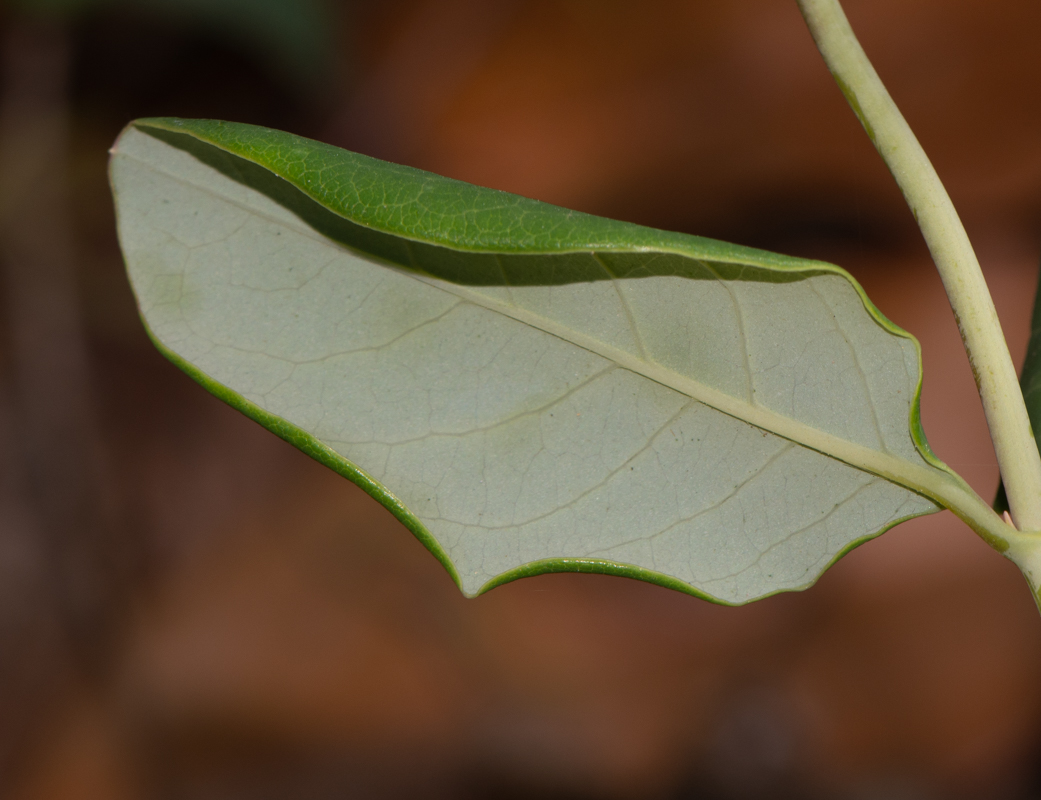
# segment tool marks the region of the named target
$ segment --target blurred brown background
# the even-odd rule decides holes
[[[811,590],[732,610],[624,579],[570,575],[533,577],[464,601],[436,561],[372,499],[206,394],[149,347],[123,275],[105,177],[106,149],[128,120],[145,115],[210,116],[279,127],[395,161],[594,213],[835,261],[852,271],[886,315],[919,336],[925,352],[924,423],[934,449],[989,500],[998,478],[978,401],[948,306],[906,207],[821,63],[791,0],[373,0],[345,3],[266,0],[5,0],[0,12],[0,798],[637,798],[1041,798],[1041,622],[1019,574],[948,513],[908,523],[846,557]],[[943,176],[977,246],[1017,362],[1023,358],[1041,243],[1041,5],[1031,0],[847,0],[853,26]]]

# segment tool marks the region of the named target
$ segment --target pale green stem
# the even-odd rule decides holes
[[[1041,463],[1017,377],[982,270],[955,209],[934,168],[878,76],[856,38],[838,0],[796,0],[827,65],[898,184],[919,225],[946,289],[978,386],[1014,522],[1021,531],[1041,531]]]

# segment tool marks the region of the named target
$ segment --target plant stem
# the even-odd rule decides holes
[[[919,225],[946,289],[977,383],[1015,525],[1022,531],[1041,531],[1041,462],[1014,367],[983,273],[957,213],[933,166],[881,81],[856,38],[838,0],[796,0],[826,64],[898,184]]]

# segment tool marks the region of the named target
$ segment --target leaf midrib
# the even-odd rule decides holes
[[[744,422],[820,452],[855,467],[903,485],[922,494],[932,495],[937,477],[947,475],[937,468],[919,465],[888,453],[851,442],[765,408],[727,394],[651,361],[646,361],[633,354],[525,309],[508,305],[463,286],[387,265],[393,269],[472,304],[503,315],[600,356],[624,369],[639,375]]]

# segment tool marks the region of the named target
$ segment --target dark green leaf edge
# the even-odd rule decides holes
[[[876,307],[853,276],[834,264],[791,257],[696,236],[664,231],[572,211],[500,191],[479,187],[405,166],[392,164],[281,131],[223,121],[156,118],[137,120],[130,125],[199,156],[205,154],[184,146],[183,136],[256,166],[288,183],[326,211],[357,226],[421,244],[458,252],[530,255],[601,252],[674,254],[721,267],[732,266],[751,279],[786,282],[824,273],[840,275],[852,284],[872,318],[890,333],[912,341],[918,357],[919,375],[909,414],[909,430],[917,449],[930,464],[956,476],[930,449],[920,419],[922,365],[920,345],[912,335],[892,322]],[[328,185],[347,185],[358,177],[341,175],[319,180],[306,169],[278,169],[276,164],[305,163],[310,158],[331,158],[340,161],[339,169],[354,168],[374,187],[389,173],[389,188],[411,187],[422,195],[461,193],[487,215],[533,215],[542,225],[520,240],[483,237],[473,223],[457,245],[449,232],[417,226],[394,225],[389,204],[378,205],[377,212],[363,202],[344,202]],[[439,561],[462,592],[459,574],[446,551],[399,499],[369,475],[306,431],[263,409],[207,375],[164,345],[154,334],[142,314],[142,322],[151,341],[164,356],[213,395],[358,486],[388,509]],[[473,597],[520,578],[559,572],[606,574],[645,581],[723,605],[743,605],[724,601],[670,576],[633,565],[599,559],[566,557],[537,560],[500,574],[483,585]],[[848,544],[812,580],[792,589],[782,589],[759,597],[809,588],[844,555],[901,523],[924,514],[911,514]],[[571,236],[560,236],[564,223],[570,228]],[[401,266],[401,259],[379,258]],[[282,148],[296,156],[290,162]]]

